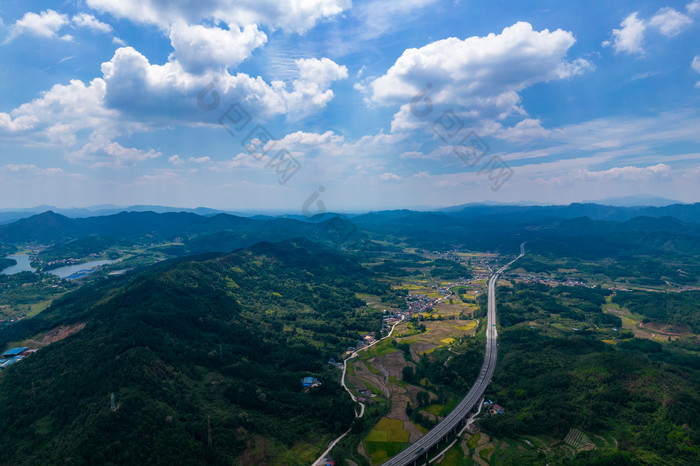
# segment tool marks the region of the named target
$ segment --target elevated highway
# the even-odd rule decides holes
[[[485,357],[477,379],[471,389],[461,402],[436,426],[416,442],[383,464],[386,466],[401,466],[422,464],[427,461],[430,452],[442,442],[458,432],[464,427],[470,412],[483,395],[494,373],[497,360],[497,339],[496,318],[495,285],[500,275],[514,262],[524,255],[524,242],[520,246],[520,255],[513,260],[496,271],[490,278],[488,284],[488,301]]]

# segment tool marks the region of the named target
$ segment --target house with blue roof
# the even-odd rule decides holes
[[[25,357],[21,355],[18,355],[4,361],[0,366],[0,370],[4,369],[9,366],[23,359]]]
[[[308,390],[311,388],[316,387],[321,385],[321,383],[316,378],[312,377],[304,377],[302,380],[302,385],[304,389],[304,390]]]
[[[24,347],[17,347],[6,351],[6,352],[2,354],[2,358],[9,358],[20,355],[24,352],[30,348]]]

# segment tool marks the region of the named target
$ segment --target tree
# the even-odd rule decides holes
[[[424,406],[428,404],[430,399],[428,392],[424,391],[419,391],[416,396],[418,403],[419,406]]]

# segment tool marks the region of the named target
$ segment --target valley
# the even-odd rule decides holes
[[[411,223],[424,214],[385,214],[394,224],[393,234],[382,233],[384,217],[356,218],[360,239],[340,248],[323,235],[323,226],[292,221],[282,237],[303,233],[295,239],[256,242],[248,220],[223,221],[233,227],[209,245],[211,251],[193,255],[210,235],[209,219],[203,231],[177,225],[171,229],[109,241],[91,235],[99,226],[49,245],[35,241],[3,243],[6,251],[30,251],[36,270],[0,276],[0,349],[28,348],[36,352],[0,371],[0,416],[15,420],[0,429],[0,440],[6,444],[19,431],[23,440],[0,453],[0,462],[32,463],[37,458],[69,458],[78,463],[99,463],[115,457],[124,441],[131,445],[128,456],[144,464],[157,464],[164,458],[201,464],[313,464],[333,440],[345,434],[325,456],[338,464],[379,465],[418,441],[450,413],[474,384],[485,355],[488,278],[515,255],[492,224],[480,250],[453,240],[445,247],[449,232],[432,242]],[[671,256],[650,247],[640,254],[608,253],[605,244],[581,254],[557,255],[537,243],[556,234],[550,231],[528,238],[528,253],[501,275],[495,294],[499,338],[498,363],[478,411],[465,429],[428,455],[433,464],[591,464],[599,460],[657,464],[691,464],[697,452],[700,369],[698,358],[697,257],[692,246]],[[72,280],[54,275],[45,268],[70,263],[81,269],[98,260],[119,260]],[[475,220],[462,224],[451,215],[439,222],[470,231]],[[340,385],[345,361],[347,391]],[[252,244],[226,252],[229,244]],[[168,449],[175,438],[181,448]],[[253,229],[266,232],[264,222]]]

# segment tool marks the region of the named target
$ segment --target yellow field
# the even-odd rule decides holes
[[[376,442],[409,442],[410,433],[403,428],[404,422],[400,420],[383,417],[372,430],[366,438],[365,441]]]
[[[453,326],[454,329],[466,331],[473,330],[477,325],[476,321],[471,321],[465,325],[457,326]]]

